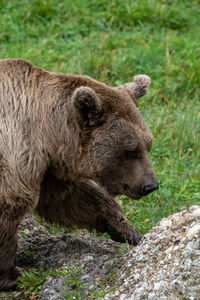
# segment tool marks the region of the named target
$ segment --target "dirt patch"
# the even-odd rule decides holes
[[[81,293],[89,295],[91,294],[93,289],[98,290],[97,280],[99,280],[105,284],[109,284],[109,281],[115,269],[121,262],[121,260],[119,252],[124,251],[130,246],[116,243],[103,237],[94,238],[94,235],[85,230],[78,232],[72,232],[71,234],[53,235],[32,216],[27,216],[23,221],[20,227],[19,234],[19,243],[17,255],[17,265],[25,270],[29,270],[31,269],[48,271],[50,269],[58,269],[64,266],[68,270],[75,267],[79,268],[79,276],[78,280],[81,285]],[[65,280],[61,277],[56,279],[52,278],[48,278],[39,296],[39,300],[52,299],[61,299],[64,290]],[[30,299],[26,297],[22,291],[16,291],[12,293],[4,293],[0,294],[0,299],[4,300],[17,299]],[[77,288],[72,283],[71,289]]]

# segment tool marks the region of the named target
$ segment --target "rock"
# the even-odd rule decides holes
[[[160,227],[164,230],[165,230],[169,227],[171,227],[172,223],[173,222],[169,219],[165,218],[160,222]]]
[[[84,258],[84,262],[94,261],[92,260],[94,260],[93,256],[87,256]]]
[[[104,299],[119,299],[116,295],[120,291],[119,295],[122,295],[121,299],[126,300],[131,297],[135,300],[139,299],[160,300],[160,299],[167,300],[183,299],[188,300],[200,300],[200,282],[199,278],[200,270],[200,206],[194,206],[186,210],[163,219],[145,235],[140,245],[130,250],[130,253],[124,255],[125,264],[118,270],[117,281],[120,281],[120,286],[118,285],[114,292],[106,295]]]
[[[198,224],[196,224],[191,228],[187,231],[186,237],[191,240],[195,235],[199,234],[200,236],[200,223]]]
[[[48,277],[39,294],[38,300],[64,300],[65,298],[61,296],[64,290],[65,279],[64,277],[60,277],[56,278]]]

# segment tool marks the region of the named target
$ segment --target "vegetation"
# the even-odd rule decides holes
[[[160,190],[139,201],[133,201],[124,196],[118,197],[127,216],[137,229],[144,233],[157,223],[161,218],[195,204],[200,204],[200,37],[199,33],[200,19],[200,0],[159,0],[124,1],[114,0],[84,0],[61,0],[31,0],[11,1],[1,0],[0,11],[0,58],[19,57],[29,60],[34,64],[50,71],[77,74],[85,74],[111,85],[118,85],[132,80],[134,74],[146,73],[153,79],[149,94],[140,100],[140,108],[145,119],[153,133],[155,141],[151,153],[152,161],[160,183]]]
[[[21,277],[18,279],[19,283],[19,288],[24,289],[25,291],[25,295],[32,295],[32,298],[35,299],[37,298],[38,293],[44,284],[47,278],[51,276],[52,277],[60,276],[64,276],[64,271],[62,270],[54,270],[50,269],[50,270],[46,272],[42,270],[41,271],[37,271],[33,269],[32,270],[26,271],[23,272]]]
[[[63,293],[64,298],[69,300],[78,299],[76,300],[86,299],[87,297],[86,293],[82,292],[86,284],[82,284],[79,280],[80,275],[82,267],[78,265],[74,267],[67,268],[66,269],[64,265],[63,268],[56,270],[51,269],[45,272],[44,270],[37,271],[33,269],[28,271],[24,271],[19,279],[19,288],[24,290],[25,296],[30,296],[29,300],[30,299],[37,299],[40,290],[44,284],[48,277],[53,277],[51,278],[60,277],[64,277],[66,282],[65,285],[65,289]],[[94,280],[94,288],[91,289],[90,299],[98,299],[104,296],[114,290],[113,288],[106,292],[104,288],[105,281],[102,277],[101,280]],[[112,277],[112,271],[110,280],[114,279]],[[104,280],[104,283],[101,281]]]

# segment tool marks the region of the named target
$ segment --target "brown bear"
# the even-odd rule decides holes
[[[51,73],[39,68],[24,60],[18,59],[2,59],[0,63],[0,291],[16,287],[17,268],[15,264],[17,244],[17,231],[22,218],[28,213],[34,210],[48,221],[81,228],[95,229],[99,232],[108,232],[111,238],[116,241],[122,242],[126,240],[135,245],[140,241],[141,236],[124,217],[120,206],[114,196],[120,194],[124,194],[134,199],[138,199],[158,188],[158,183],[150,162],[148,154],[151,148],[153,138],[138,109],[138,99],[145,94],[150,83],[150,78],[145,75],[135,76],[134,81],[118,87],[110,87],[86,76],[79,76]]]

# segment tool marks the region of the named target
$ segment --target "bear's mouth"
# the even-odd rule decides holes
[[[137,200],[141,199],[143,195],[140,193],[141,194],[137,194],[134,192],[132,190],[128,184],[125,184],[124,187],[124,194],[130,198],[134,199],[132,200]]]

